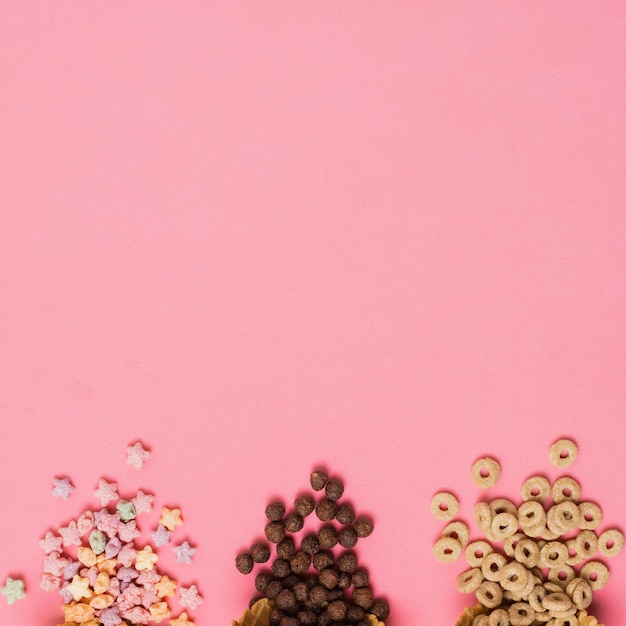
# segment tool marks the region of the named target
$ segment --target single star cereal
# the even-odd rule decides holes
[[[15,579],[8,577],[6,580],[5,584],[0,590],[0,591],[6,598],[7,603],[10,605],[17,601],[26,597],[24,580],[19,579]]]
[[[162,512],[160,519],[160,523],[167,529],[171,531],[175,531],[175,528],[183,524],[183,521],[181,517],[180,510],[179,508],[170,509],[167,507],[163,507]]]
[[[158,559],[158,555],[154,553],[152,547],[148,545],[141,550],[137,552],[135,560],[135,565],[136,569],[140,571],[146,569],[153,569],[154,565]]]
[[[43,539],[38,543],[44,552],[44,554],[49,554],[54,551],[59,552],[61,551],[61,547],[64,539],[60,536],[55,535],[52,531],[47,531],[47,532]]]
[[[148,513],[152,511],[155,495],[147,494],[140,490],[139,489],[137,493],[131,501],[135,508],[136,514],[138,515],[142,513]]]
[[[190,621],[186,612],[182,612],[178,618],[169,620],[169,626],[195,626],[195,623]]]
[[[52,490],[52,495],[56,497],[60,497],[64,500],[67,500],[69,496],[75,489],[68,477],[60,479],[56,478],[53,479],[54,486]]]
[[[108,482],[104,479],[99,479],[98,487],[94,493],[94,497],[100,500],[102,506],[107,506],[109,502],[116,501],[119,497],[117,491],[117,484]]]
[[[150,452],[146,450],[141,442],[136,442],[135,444],[127,448],[127,464],[132,465],[136,470],[141,470],[145,461],[151,456]]]
[[[192,558],[196,551],[196,548],[191,547],[187,540],[178,546],[174,547],[173,550],[176,556],[176,561],[188,564],[192,562]]]
[[[180,599],[180,605],[193,610],[200,604],[202,603],[203,599],[198,592],[197,586],[193,584],[186,588],[182,587],[179,589]]]
[[[159,524],[156,530],[151,533],[151,536],[155,546],[160,547],[169,543],[172,535],[173,531],[167,529],[161,524]]]

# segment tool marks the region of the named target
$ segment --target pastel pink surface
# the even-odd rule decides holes
[[[262,534],[264,505],[277,494],[288,501],[307,486],[309,470],[321,464],[345,479],[347,497],[376,520],[376,532],[357,547],[379,593],[389,598],[393,613],[387,624],[452,624],[469,599],[457,593],[454,582],[463,565],[435,563],[430,550],[442,527],[429,513],[430,496],[443,487],[457,493],[467,519],[479,494],[468,473],[475,458],[495,454],[504,467],[501,482],[489,493],[517,497],[522,480],[538,471],[557,478],[546,449],[558,436],[573,435],[582,450],[570,473],[582,482],[584,496],[602,504],[608,524],[624,528],[624,425],[626,280],[624,163],[626,78],[626,19],[621,2],[515,3],[399,2],[227,2],[3,3],[0,9],[0,112],[2,197],[0,215],[0,413],[2,437],[0,584],[9,576],[26,578],[28,598],[9,606],[0,597],[0,623],[55,625],[62,620],[59,597],[38,589],[41,562],[40,537],[92,505],[99,478],[115,479],[126,494],[142,488],[156,494],[158,505],[180,506],[186,521],[179,536],[198,547],[192,564],[166,564],[186,584],[196,583],[206,599],[193,613],[198,624],[227,624],[241,613],[253,591],[253,580],[235,572],[234,556]],[[612,580],[596,597],[599,615],[608,626],[620,625],[626,612],[624,556],[611,561]],[[125,463],[125,447],[140,439],[153,451],[141,473]],[[52,479],[68,475],[77,488],[67,502],[51,497]]]

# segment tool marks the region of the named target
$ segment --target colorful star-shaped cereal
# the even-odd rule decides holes
[[[56,497],[61,497],[62,499],[67,500],[69,496],[75,489],[68,477],[62,479],[54,478],[53,480],[54,486],[52,490],[52,495]]]
[[[83,624],[94,617],[95,613],[95,609],[88,604],[73,601],[62,606],[65,617],[65,621],[70,623],[75,622]]]
[[[78,575],[75,575],[72,580],[67,586],[68,590],[72,595],[77,602],[83,598],[90,599],[94,594],[90,588],[90,582],[89,578]]]
[[[20,579],[7,578],[4,586],[0,589],[0,593],[4,594],[9,605],[10,605],[19,600],[26,597],[24,581]]]
[[[60,556],[60,552],[52,552],[44,556],[43,563],[43,572],[51,574],[54,576],[60,576],[65,568],[69,563],[68,559]]]
[[[121,521],[125,523],[136,518],[136,510],[134,505],[131,501],[123,500],[119,500],[116,507],[117,513],[119,514]]]
[[[141,513],[148,513],[152,511],[155,495],[147,494],[140,490],[139,489],[136,495],[131,501],[134,505],[137,516]]]
[[[199,594],[196,586],[192,584],[189,588],[179,588],[180,598],[180,602],[181,606],[187,607],[192,610],[196,609],[198,605],[202,603],[203,599]]]
[[[62,537],[54,535],[51,531],[48,531],[42,540],[40,540],[39,544],[45,554],[49,554],[54,551],[60,552],[63,541]]]
[[[154,565],[158,559],[158,555],[154,553],[152,547],[148,545],[141,550],[137,552],[135,562],[135,566],[137,570],[153,569]]]
[[[110,483],[103,479],[99,479],[98,487],[94,493],[94,497],[100,500],[102,506],[106,506],[110,501],[116,501],[119,497],[117,491],[117,483]]]
[[[81,545],[81,536],[76,524],[77,523],[73,520],[69,522],[68,527],[63,527],[59,528],[59,532],[63,540],[63,546],[75,545]]]
[[[176,508],[172,509],[166,508],[168,507],[163,507],[160,522],[164,527],[171,531],[175,531],[175,528],[183,524],[183,521],[180,514],[180,509]]]
[[[154,531],[150,534],[156,547],[160,547],[169,543],[172,535],[173,531],[167,529],[161,524],[159,524],[156,531]]]
[[[141,442],[137,442],[132,446],[127,447],[127,464],[132,465],[138,470],[142,469],[144,463],[150,456],[150,452],[144,448]]]
[[[170,616],[171,613],[167,602],[158,602],[151,604],[148,608],[150,612],[151,618],[154,622],[159,623]]]
[[[170,579],[167,575],[163,575],[159,581],[155,583],[155,587],[160,598],[169,597],[174,597],[177,586],[177,581]]]
[[[176,561],[184,563],[191,563],[193,556],[196,552],[196,548],[191,547],[187,540],[178,546],[174,547],[173,550],[176,556]]]
[[[182,612],[178,618],[172,619],[169,622],[169,626],[195,626],[195,623],[190,621],[186,612]]]

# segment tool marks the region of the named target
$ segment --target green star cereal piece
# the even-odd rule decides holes
[[[25,590],[24,581],[20,579],[13,579],[8,577],[5,584],[0,590],[1,593],[6,596],[7,602],[10,605],[16,601],[26,597]]]
[[[107,541],[105,534],[101,531],[96,529],[92,531],[89,537],[89,543],[92,550],[96,555],[98,555],[104,552],[106,547]]]
[[[126,523],[131,520],[136,518],[136,510],[134,505],[132,502],[124,500],[119,500],[117,504],[116,509],[120,516],[121,521]]]

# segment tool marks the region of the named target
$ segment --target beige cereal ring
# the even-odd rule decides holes
[[[499,513],[493,517],[491,525],[491,532],[495,541],[501,542],[517,533],[519,525],[518,517],[510,513],[504,512],[503,513]]]
[[[602,522],[603,516],[601,508],[596,504],[592,502],[582,502],[578,504],[580,515],[579,527],[583,530],[595,530],[600,524]]]
[[[558,585],[563,589],[566,589],[570,582],[575,579],[576,575],[574,568],[566,564],[550,568],[548,572],[548,580]]]
[[[490,530],[492,518],[493,516],[490,508],[488,504],[484,502],[479,502],[475,505],[474,514],[474,519],[476,524],[478,528],[484,532],[486,532]]]
[[[509,621],[508,612],[504,609],[494,609],[489,615],[488,626],[509,626]]]
[[[517,532],[512,535],[504,539],[503,544],[503,549],[506,555],[511,558],[515,558],[515,551],[517,546],[520,541],[526,538],[525,533],[521,532]]]
[[[515,548],[514,559],[529,569],[536,567],[539,561],[540,549],[536,542],[529,538],[520,539]]]
[[[567,547],[564,543],[557,541],[550,541],[543,546],[540,550],[539,561],[539,567],[542,568],[546,567],[548,568],[561,567],[565,565],[569,555]]]
[[[501,572],[499,580],[500,585],[505,589],[514,593],[519,593],[526,587],[530,573],[522,564],[516,561],[513,561],[506,564],[501,568]]]
[[[465,551],[465,557],[467,562],[470,567],[481,567],[485,557],[494,552],[493,546],[487,542],[482,540],[477,540],[467,545]]]
[[[537,501],[531,500],[523,503],[518,510],[518,515],[520,526],[524,529],[545,525],[546,521],[546,513],[541,503]]]
[[[436,559],[442,562],[451,562],[458,559],[462,551],[462,547],[459,541],[450,537],[442,537],[433,545],[433,553]]]
[[[551,493],[551,486],[549,480],[542,476],[537,475],[529,478],[523,483],[521,493],[523,502],[531,501],[545,502]]]
[[[554,466],[562,468],[568,467],[576,460],[578,453],[578,447],[572,440],[566,439],[559,439],[550,446],[549,455],[550,461]]]
[[[480,568],[476,567],[468,570],[462,573],[458,576],[456,581],[457,589],[462,593],[472,593],[476,591],[485,578]]]
[[[576,607],[580,610],[584,610],[591,604],[592,598],[592,589],[588,582],[579,577],[576,577],[567,585],[566,590],[567,595],[571,598]]]
[[[502,569],[506,564],[507,560],[505,556],[496,552],[492,552],[484,557],[481,565],[481,569],[486,580],[488,581],[497,582],[500,580]]]
[[[496,498],[489,503],[489,507],[493,517],[494,516],[500,513],[509,513],[516,516],[517,514],[517,506],[511,501],[505,498]]]
[[[549,529],[560,536],[579,527],[580,521],[580,510],[577,504],[571,501],[564,501],[554,505],[548,510],[546,522]]]
[[[490,457],[486,457],[479,459],[473,464],[471,472],[474,483],[480,488],[486,489],[494,486],[497,482],[501,473],[501,469],[499,463],[494,459]]]
[[[511,626],[528,626],[535,621],[535,611],[527,602],[516,602],[510,606],[508,610],[509,622]]]
[[[622,532],[616,529],[607,529],[598,537],[598,547],[601,553],[606,556],[616,556],[624,549],[624,536]]]
[[[459,541],[462,547],[466,546],[469,540],[469,527],[463,522],[458,520],[449,523],[444,528],[442,532],[443,537],[449,536]]]
[[[431,504],[431,513],[438,519],[446,521],[451,519],[458,513],[459,507],[458,499],[452,494],[447,492],[439,492],[432,497]]]
[[[497,582],[487,580],[482,583],[476,591],[476,599],[484,606],[491,609],[499,607],[502,601],[503,594],[502,589]]]
[[[562,591],[550,593],[543,598],[542,603],[544,609],[552,613],[566,612],[570,610],[572,606],[572,602],[568,595]]]
[[[568,476],[564,476],[557,479],[552,486],[552,496],[555,503],[560,503],[566,501],[579,502],[581,495],[581,487],[578,481]]]
[[[593,557],[598,550],[599,544],[598,538],[594,531],[588,530],[584,530],[579,532],[575,539],[576,539],[576,544],[577,554],[584,560]]]
[[[606,565],[599,561],[589,561],[583,565],[580,571],[580,577],[588,582],[592,590],[595,591],[604,588],[608,582],[609,578],[609,571]]]

